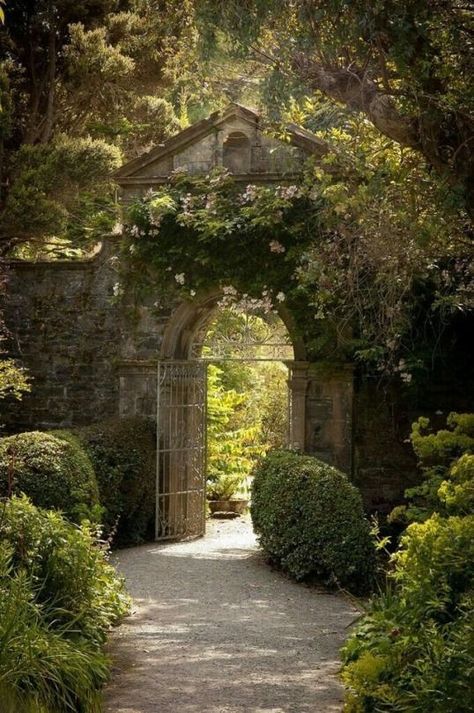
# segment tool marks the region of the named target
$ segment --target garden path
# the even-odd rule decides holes
[[[338,651],[357,612],[344,597],[293,582],[267,565],[258,551],[249,519],[243,518],[236,521],[210,521],[205,539],[166,545],[150,544],[121,551],[116,556],[117,569],[126,577],[129,590],[134,599],[133,615],[113,635],[110,647],[114,663],[111,683],[106,692],[106,710],[110,713],[330,713],[342,710],[342,689],[337,676],[339,666]]]

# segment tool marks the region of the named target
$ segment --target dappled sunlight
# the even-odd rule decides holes
[[[205,538],[188,542],[145,546],[121,552],[117,557],[119,568],[126,576],[134,598],[134,613],[115,635],[112,647],[116,670],[107,697],[109,713],[138,713],[176,711],[187,713],[238,712],[251,711],[291,713],[316,711],[313,703],[316,691],[324,712],[341,711],[341,689],[337,676],[339,668],[338,649],[356,612],[343,597],[297,584],[267,566],[257,549],[249,520],[238,522],[212,522]],[[140,689],[140,708],[134,708],[133,703]]]
[[[192,553],[190,552],[182,552],[175,550],[162,551],[159,556],[172,557],[176,557],[196,559],[247,559],[255,556],[251,550],[240,550],[236,549],[232,550],[225,549],[227,550],[214,551],[209,553],[199,552]]]

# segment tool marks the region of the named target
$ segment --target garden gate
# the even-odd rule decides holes
[[[284,361],[290,372],[289,383],[292,379],[293,349],[290,337],[279,317],[273,312],[261,312],[257,330],[255,321],[260,312],[255,308],[249,309],[244,301],[227,310],[236,310],[240,316],[239,329],[232,320],[209,331],[209,319],[205,320],[189,344],[189,359],[158,361],[157,386],[157,444],[155,540],[176,540],[204,535],[206,495],[207,365],[212,362],[237,361]],[[298,445],[290,427],[287,442]],[[291,411],[293,398],[289,398],[288,405],[290,412],[289,423],[292,424]]]
[[[202,536],[205,530],[206,437],[206,409],[207,365],[204,361],[191,360],[187,361],[159,361],[157,377],[157,440],[155,540],[179,539]]]

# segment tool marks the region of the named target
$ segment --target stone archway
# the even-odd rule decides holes
[[[226,109],[192,125],[161,145],[123,166],[115,176],[122,190],[122,199],[126,203],[149,190],[165,185],[174,171],[185,171],[191,175],[204,175],[215,169],[228,168],[237,184],[246,185],[286,184],[301,177],[301,168],[307,156],[320,157],[323,146],[317,137],[294,125],[287,127],[289,141],[282,141],[265,133],[258,112],[232,103]],[[292,444],[350,473],[352,464],[352,413],[353,391],[352,369],[349,364],[319,362],[315,364],[308,364],[306,351],[287,311],[283,307],[278,311],[292,338],[295,352],[291,370],[290,386],[292,407]],[[149,333],[146,324],[140,335],[144,348],[133,343],[121,364],[120,413],[145,413],[153,417],[155,410],[153,394],[156,390],[156,355],[162,360],[190,360],[189,349],[197,332],[206,322],[216,303],[217,294],[209,294],[173,308],[172,314],[161,315],[157,333]],[[155,340],[160,342],[153,354],[148,345]]]
[[[206,405],[207,361],[195,352],[196,344],[205,337],[207,328],[220,305],[221,291],[215,291],[191,302],[183,302],[172,312],[165,326],[156,371],[157,472],[156,477],[156,540],[181,539],[205,534],[206,456]],[[288,384],[289,406],[289,446],[304,450],[306,387],[306,362],[292,358],[284,361],[289,373]],[[287,325],[294,329],[288,310],[281,309],[279,315],[272,314],[285,328],[289,340],[286,345],[294,356],[304,356],[304,346],[300,340],[292,337]],[[242,356],[241,361],[249,360]],[[277,355],[273,360],[280,360]]]
[[[203,334],[217,308],[222,295],[221,291],[215,291],[207,294],[191,302],[182,303],[172,314],[165,328],[159,358],[163,360],[189,360],[193,359],[192,350],[198,335]],[[306,447],[306,398],[308,387],[308,371],[309,365],[306,359],[306,350],[303,341],[297,332],[292,315],[284,305],[279,305],[277,309],[278,315],[285,326],[291,341],[294,355],[293,359],[285,362],[289,371],[289,377],[288,382],[290,406],[290,430],[289,445],[295,449],[304,451]]]

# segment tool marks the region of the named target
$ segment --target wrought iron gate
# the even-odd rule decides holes
[[[206,404],[207,368],[205,363],[197,361],[160,361],[158,365],[157,382],[157,443],[155,539],[160,540],[179,539],[202,536],[205,531],[206,434]]]

